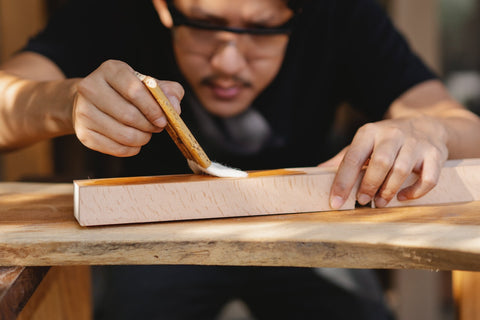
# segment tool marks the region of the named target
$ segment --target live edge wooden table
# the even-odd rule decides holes
[[[410,269],[479,271],[480,267],[480,201],[449,205],[381,209],[359,208],[354,210],[235,218],[95,227],[81,227],[73,216],[73,186],[69,184],[19,183],[0,183],[0,319],[14,319],[18,314],[34,291],[38,292],[50,273],[56,272],[57,277],[63,278],[67,291],[75,295],[74,302],[88,304],[89,277],[72,266],[104,265],[125,264],[163,264],[283,266]],[[74,313],[79,318],[89,318],[89,311],[79,312]],[[81,287],[68,287],[76,280]],[[64,308],[72,301],[56,304]],[[58,300],[67,298],[58,294]],[[24,309],[23,318],[29,318]],[[80,297],[82,291],[88,293]]]

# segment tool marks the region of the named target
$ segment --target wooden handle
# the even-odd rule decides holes
[[[170,136],[182,153],[187,159],[192,160],[205,169],[212,165],[210,160],[198,142],[181,118],[175,110],[166,96],[158,85],[156,80],[151,77],[146,76],[142,80],[153,96],[159,104],[167,118],[168,124],[166,129]]]

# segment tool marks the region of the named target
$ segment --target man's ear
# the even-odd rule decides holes
[[[164,25],[165,27],[170,28],[173,26],[173,23],[171,15],[168,9],[167,4],[165,0],[152,0],[154,6],[158,14],[160,19]]]

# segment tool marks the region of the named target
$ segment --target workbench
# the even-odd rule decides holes
[[[391,269],[461,270],[480,271],[480,201],[448,205],[375,209],[363,207],[352,210],[220,219],[91,227],[81,227],[73,216],[73,185],[41,183],[0,183],[0,290],[0,319],[14,319],[33,292],[41,287],[40,280],[54,272],[62,276],[62,269],[75,275],[63,275],[64,282],[70,283],[70,291],[82,297],[73,299],[74,303],[88,305],[88,272],[75,274],[80,270],[88,270],[89,265],[166,264],[325,267]],[[87,319],[90,313],[84,312],[82,319]],[[71,287],[79,279],[79,287]]]

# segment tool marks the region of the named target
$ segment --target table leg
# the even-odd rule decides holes
[[[18,320],[48,320],[65,319],[88,320],[92,319],[91,283],[90,266],[62,266],[60,267],[51,267],[51,268],[19,315]]]
[[[480,272],[453,271],[452,277],[454,296],[458,320],[480,320]]]

